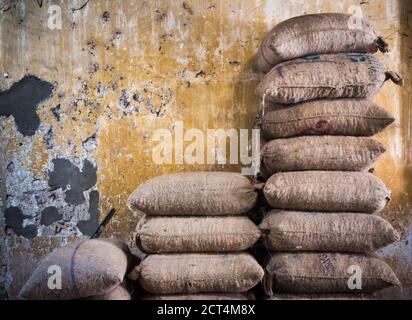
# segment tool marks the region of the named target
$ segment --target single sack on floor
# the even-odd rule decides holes
[[[390,199],[390,192],[380,179],[368,173],[360,172],[320,171],[302,171],[298,172],[283,172],[277,173],[270,177],[266,183],[264,189],[264,195],[269,204],[274,208],[304,211],[350,212],[354,212],[373,213],[381,211]]]
[[[389,222],[378,216],[368,214],[346,213],[329,213],[307,212],[287,211],[275,209],[267,213],[259,227],[263,233],[264,243],[269,250],[278,251],[304,251],[337,252],[365,253],[374,251],[380,248],[399,240],[399,235]]]
[[[263,269],[257,262],[254,257],[247,253],[233,253],[229,254],[156,254],[150,255],[137,267],[140,271],[140,283],[143,289],[150,293],[155,294],[204,293],[239,293],[248,291],[259,283],[263,277]]]
[[[305,15],[292,18],[280,23],[267,33],[259,50],[255,58],[255,64],[257,69],[265,73],[269,71],[272,67],[284,61],[315,54],[320,54],[350,52],[375,53],[379,50],[383,52],[388,52],[388,46],[382,38],[378,36],[372,25],[363,19],[348,14],[332,13],[317,14]]]
[[[43,300],[53,300],[76,299],[105,294],[110,292],[121,284],[128,268],[129,252],[125,252],[122,247],[116,241],[100,240],[95,239],[93,240],[82,240],[57,249],[50,254],[43,260],[23,287],[20,293],[20,297],[24,299]]]
[[[263,104],[265,101],[282,104],[291,104],[318,99],[345,98],[369,98],[376,94],[387,80],[391,79],[396,84],[402,84],[402,79],[395,72],[387,72],[383,62],[373,55],[353,53],[347,53],[343,54],[336,54],[309,56],[285,62],[274,67],[262,80],[257,87],[256,92],[261,99]]]
[[[330,170],[335,171],[365,171],[371,168],[373,164],[385,151],[384,146],[379,142],[371,138],[363,137],[333,136],[305,136],[299,137],[273,140],[267,143],[261,150],[261,167],[265,177],[268,177],[273,174],[280,171],[306,171],[315,170],[326,171]]]
[[[139,210],[149,215],[176,216],[189,215],[193,216],[208,215],[238,215],[243,214],[250,210],[256,203],[257,195],[255,188],[246,177],[238,173],[224,172],[189,172],[185,173],[168,174],[155,177],[141,184],[128,198],[127,203],[131,210]]]
[[[136,241],[138,246],[143,252],[150,253],[185,252],[216,252],[239,251],[245,250],[252,246],[260,237],[260,231],[252,221],[246,217],[240,216],[208,217],[153,217],[147,216],[138,223]]]
[[[297,136],[314,135],[334,135],[357,136],[372,136],[380,132],[395,121],[394,117],[381,107],[370,101],[365,99],[337,99],[333,100],[319,100],[306,102],[298,104],[281,109],[273,109],[264,113],[257,122],[262,131],[263,137],[267,140]]]
[[[385,262],[373,257],[362,255],[330,253],[276,253],[271,258],[267,264],[265,278],[263,282],[266,294],[271,295],[275,292],[286,293],[308,294],[339,293],[371,293],[392,286],[399,286],[400,282],[392,270]],[[358,272],[357,287],[351,286],[355,284],[348,279],[356,272]]]

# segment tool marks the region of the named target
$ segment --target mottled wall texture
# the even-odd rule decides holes
[[[388,83],[374,100],[396,116],[396,123],[377,137],[387,146],[387,152],[376,166],[375,173],[392,189],[393,199],[382,215],[393,223],[403,236],[400,242],[378,252],[394,269],[403,282],[403,288],[382,293],[384,297],[412,297],[412,148],[411,118],[412,102],[411,67],[412,59],[412,3],[407,0],[342,1],[222,0],[149,1],[141,0],[66,0],[0,0],[0,151],[1,286],[12,298],[40,256],[76,237],[89,235],[96,227],[102,213],[114,206],[118,211],[103,235],[128,239],[138,220],[125,206],[125,200],[138,184],[151,177],[167,172],[210,169],[239,170],[235,165],[156,165],[152,160],[153,143],[150,138],[156,128],[174,129],[175,121],[182,121],[186,129],[252,128],[256,112],[262,108],[254,93],[259,78],[251,71],[250,62],[266,31],[285,19],[302,14],[324,12],[347,12],[353,4],[360,7],[365,18],[372,22],[390,44],[392,51],[384,56],[389,68],[402,74],[406,83],[401,89]],[[58,5],[61,10],[61,30],[52,17],[56,13],[51,5]]]

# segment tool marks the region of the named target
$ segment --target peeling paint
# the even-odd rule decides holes
[[[82,204],[85,200],[83,193],[93,187],[97,183],[96,169],[89,160],[85,160],[83,163],[83,168],[81,170],[71,162],[68,159],[57,158],[53,160],[54,169],[49,174],[49,186],[54,189],[61,188],[65,191],[65,200],[68,204],[77,205]]]
[[[29,75],[31,76],[25,76],[18,82],[12,85],[10,89],[0,93],[0,116],[13,116],[18,129],[23,135],[32,136],[40,125],[40,120],[36,112],[36,109],[39,103],[50,97],[52,93],[52,85],[49,83],[41,80],[35,76]]]
[[[20,236],[23,236],[30,239],[37,236],[37,228],[34,224],[24,225],[24,220],[32,217],[23,214],[21,210],[17,207],[11,207],[4,210],[5,221],[6,227],[12,228],[15,233]]]

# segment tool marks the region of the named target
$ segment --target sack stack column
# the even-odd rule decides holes
[[[256,67],[265,74],[256,91],[264,106],[260,124],[264,138],[268,141],[261,151],[261,175],[267,180],[264,190],[266,200],[273,209],[267,213],[260,227],[263,233],[264,243],[272,253],[267,265],[264,283],[266,293],[271,297],[274,293],[302,295],[309,294],[309,299],[334,294],[371,293],[392,285],[399,285],[399,280],[387,264],[369,254],[399,239],[398,234],[389,223],[377,215],[390,199],[390,192],[380,179],[371,174],[373,163],[386,151],[383,145],[371,137],[382,130],[394,121],[393,117],[370,100],[388,79],[400,85],[402,81],[395,72],[387,72],[381,60],[372,54],[379,50],[387,52],[387,45],[375,32],[372,26],[362,19],[358,29],[351,29],[348,23],[350,16],[342,14],[318,14],[293,18],[278,25],[267,35],[256,57]]]
[[[257,196],[254,187],[247,178],[239,174],[222,172],[196,172],[163,175],[147,181],[138,187],[128,199],[130,209],[144,212],[146,216],[138,223],[136,241],[142,251],[149,254],[139,266],[140,285],[151,295],[146,298],[163,300],[174,299],[192,300],[196,299],[223,300],[254,299],[248,292],[263,279],[263,270],[254,257],[245,251],[259,239],[261,234],[257,226],[244,215],[254,206]]]

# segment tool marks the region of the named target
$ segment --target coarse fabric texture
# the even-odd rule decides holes
[[[373,257],[369,257],[364,255],[329,253],[277,253],[272,256],[267,265],[264,286],[265,291],[268,295],[272,295],[274,291],[282,293],[294,293],[302,294],[310,293],[371,293],[395,285],[400,285],[400,282],[392,270],[385,262]],[[361,289],[351,289],[348,284],[349,277],[354,274],[354,271],[348,272],[351,266],[355,266],[361,270]]]
[[[348,53],[344,54],[336,54],[309,56],[282,63],[274,67],[262,80],[256,88],[256,94],[264,101],[282,104],[291,104],[318,99],[329,98],[368,98],[376,94],[382,86],[386,80],[390,79],[397,84],[402,84],[402,79],[396,74],[392,72],[386,72],[385,66],[377,57],[367,54]]]
[[[390,199],[390,192],[380,179],[368,173],[362,172],[318,171],[301,171],[299,172],[283,172],[277,173],[270,177],[266,183],[264,189],[264,194],[267,201],[273,208],[306,211],[349,212],[375,213],[381,211]]]
[[[23,287],[20,293],[20,297],[24,299],[39,300],[56,300],[75,299],[105,294],[118,286],[122,282],[128,267],[128,259],[127,255],[115,242],[102,240],[92,239],[94,240],[82,240],[57,249],[47,256],[36,269]],[[54,283],[52,275],[57,272],[53,269],[56,265],[61,268],[61,289],[49,289],[48,282]]]
[[[136,242],[138,247],[144,252],[149,253],[208,252],[218,252],[241,251],[245,250],[252,246],[260,237],[260,231],[252,221],[246,217],[238,216],[226,216],[222,217],[145,217],[139,224],[137,228]]]
[[[364,253],[371,252],[399,240],[399,235],[389,222],[378,216],[368,214],[344,213],[327,213],[307,212],[287,211],[275,209],[269,212],[265,217],[259,227],[264,234],[264,243],[268,249],[275,251],[293,251],[345,252],[356,253]]]
[[[271,110],[265,113],[257,123],[262,130],[263,137],[268,140],[298,136],[319,135],[369,136],[372,136],[380,132],[395,121],[394,117],[381,107],[370,101],[365,99],[336,99],[334,100],[319,100],[306,102],[294,105],[283,109]]]
[[[93,296],[85,299],[86,300],[131,300],[131,298],[130,294],[124,286],[120,285],[118,286],[112,290],[102,295],[97,296]]]
[[[263,175],[267,178],[273,174],[280,171],[304,171],[317,170],[326,171],[330,170],[335,171],[364,171],[370,169],[372,165],[385,151],[385,147],[379,142],[371,138],[363,137],[331,136],[305,136],[299,137],[273,140],[267,143],[261,150],[261,166]]]
[[[140,185],[128,198],[127,203],[130,209],[135,210],[139,210],[149,215],[176,216],[189,215],[193,216],[208,215],[238,215],[243,214],[250,210],[256,203],[257,195],[255,188],[246,177],[238,173],[224,172],[189,172],[185,173],[168,174],[156,177],[149,180]]]
[[[122,240],[113,238],[109,238],[111,239],[100,239],[106,242],[111,243],[117,247],[125,253],[127,257],[128,261],[127,265],[128,265],[127,269],[126,274],[133,270],[134,267],[140,263],[141,259],[137,256],[133,254],[132,253],[129,248],[126,242]]]
[[[144,290],[150,293],[155,294],[202,293],[236,293],[245,292],[257,285],[262,280],[264,272],[262,268],[257,262],[254,257],[247,253],[233,253],[229,254],[158,254],[150,255],[140,264],[140,283]]]
[[[251,293],[247,293],[243,294],[241,293],[235,294],[237,293],[215,294],[212,293],[208,294],[187,294],[165,295],[148,295],[143,297],[143,300],[207,300],[211,301],[218,300],[256,300],[255,296]]]
[[[279,294],[275,293],[272,297],[265,299],[268,300],[374,300],[370,295],[360,294]]]
[[[299,16],[284,21],[276,26],[267,33],[259,50],[256,56],[255,61],[256,68],[260,71],[266,73],[274,66],[284,61],[315,54],[323,54],[348,52],[375,53],[379,49],[383,52],[388,52],[388,46],[381,37],[378,36],[372,25],[363,19],[348,14],[332,13],[324,13]]]

